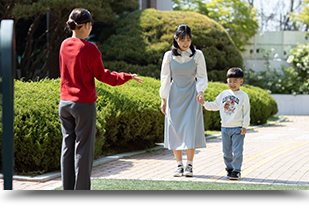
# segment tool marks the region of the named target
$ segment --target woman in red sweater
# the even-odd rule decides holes
[[[93,20],[89,11],[81,8],[77,8],[72,11],[67,22],[67,27],[73,32],[72,37],[68,38],[62,42],[60,50],[60,57],[61,95],[59,107],[59,115],[63,137],[61,157],[61,171],[63,190],[90,190],[90,179],[94,154],[96,123],[96,101],[97,97],[95,85],[95,78],[100,81],[113,86],[121,85],[132,79],[142,84],[142,79],[138,78],[136,74],[131,74],[112,72],[104,68],[100,52],[96,45],[85,40],[89,35],[92,29]]]

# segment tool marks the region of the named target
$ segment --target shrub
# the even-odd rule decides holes
[[[309,79],[309,44],[298,44],[297,47],[292,48],[290,52],[290,54],[287,61],[288,63],[292,63],[298,73],[298,74],[302,81],[305,81]]]
[[[287,68],[284,66],[281,67],[281,71],[276,69],[272,69],[269,62],[269,58],[273,50],[266,51],[262,50],[265,60],[266,60],[265,64],[267,69],[266,71],[256,72],[251,69],[245,71],[246,81],[247,84],[257,86],[268,91],[269,93],[276,94],[309,94],[309,72],[307,70],[306,62],[309,57],[308,47],[301,45],[300,44],[298,49],[292,49],[291,53],[294,53],[288,57],[288,62],[290,63],[294,62],[294,68],[292,67]],[[303,53],[307,51],[307,56],[305,57]]]
[[[198,13],[186,11],[159,11],[152,9],[140,10],[130,13],[116,24],[114,28],[115,34],[111,36],[105,41],[100,41],[99,47],[102,52],[103,61],[106,68],[111,68],[125,71],[131,73],[137,73],[144,76],[150,76],[159,79],[162,58],[164,53],[171,49],[173,35],[177,26],[184,23],[190,26],[192,30],[193,38],[193,43],[197,49],[202,50],[206,59],[208,74],[210,80],[222,80],[228,68],[235,66],[238,67],[243,67],[243,60],[241,54],[237,49],[228,34],[222,26],[206,16]],[[104,30],[101,32],[104,34]]]
[[[14,110],[15,117],[14,122],[14,143],[15,171],[19,172],[38,171],[47,171],[54,170],[59,168],[61,141],[61,133],[60,124],[58,116],[58,109],[60,90],[59,81],[49,81],[45,80],[38,82],[27,82],[15,81]]]
[[[160,79],[160,65],[149,64],[144,66],[141,66],[137,64],[130,64],[124,61],[104,61],[104,67],[107,68],[111,68],[116,71],[119,72],[124,72],[134,74],[139,74],[143,76],[152,77],[158,79]]]
[[[160,99],[159,95],[160,81],[147,77],[143,77],[145,83],[141,84],[134,81],[130,81],[120,86],[114,87],[98,82],[96,84],[98,97],[97,102],[97,114],[95,156],[97,158],[103,155],[145,149],[155,146],[155,142],[162,142],[164,135],[164,116],[160,110]],[[15,145],[15,172],[19,173],[36,171],[48,172],[60,169],[60,157],[62,137],[60,122],[58,116],[58,108],[60,96],[60,79],[54,80],[44,80],[37,82],[27,82],[15,81],[14,131]],[[242,89],[247,92],[250,98],[251,106],[251,123],[258,124],[266,122],[267,118],[277,112],[276,102],[269,94],[259,88],[248,86],[242,86]],[[212,112],[204,110],[205,129],[210,130],[220,129],[220,122],[219,111]],[[208,88],[205,93],[205,99],[211,101],[224,89],[228,89],[227,84],[210,82]],[[0,140],[2,136],[2,129],[0,125]],[[2,161],[2,153],[0,153],[0,164]]]
[[[164,117],[160,110],[160,99],[158,99],[158,91],[160,82],[153,79],[145,77],[143,86],[136,82],[130,81],[123,86],[113,87],[96,81],[97,95],[98,93],[97,106],[97,112],[95,156],[96,157],[113,153],[145,149],[155,146],[155,142],[161,142],[163,138]],[[14,170],[19,173],[36,171],[47,172],[60,169],[60,164],[61,144],[62,140],[61,127],[58,115],[58,108],[60,96],[60,79],[50,80],[44,80],[37,82],[27,82],[15,81],[15,102],[14,111],[15,115],[14,124],[15,163]],[[2,153],[0,156],[0,164],[2,161]],[[0,134],[2,134],[2,129],[0,126]]]
[[[97,104],[98,110],[98,117],[106,122],[105,125],[101,126],[105,128],[105,138],[102,150],[106,153],[110,153],[130,151],[148,148],[154,146],[156,142],[162,141],[163,137],[164,117],[160,110],[160,99],[158,94],[158,90],[160,86],[160,82],[150,78],[143,77],[144,81],[142,85],[134,81],[130,81],[123,85],[117,87],[113,87],[100,83],[96,83],[98,96]]]
[[[309,94],[309,79],[302,81],[300,76],[298,72],[292,67],[287,68],[283,65],[280,72],[275,69],[268,71],[255,72],[254,70],[245,71],[246,77],[246,83],[252,85],[257,86],[263,89],[267,90],[268,93],[277,94],[294,94],[292,95],[301,94]]]

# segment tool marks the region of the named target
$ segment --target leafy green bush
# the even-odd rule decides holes
[[[227,69],[234,66],[243,67],[243,60],[241,54],[237,49],[225,29],[218,23],[204,15],[198,13],[186,11],[159,11],[152,9],[145,10],[140,10],[130,13],[116,24],[114,28],[114,34],[104,41],[99,41],[98,46],[102,52],[102,57],[106,68],[115,68],[116,71],[125,71],[131,73],[136,73],[145,76],[149,76],[159,78],[163,54],[167,51],[171,49],[172,41],[175,30],[179,24],[185,23],[191,27],[193,36],[193,43],[197,49],[202,50],[206,59],[209,80],[215,80],[219,81],[224,80]],[[104,34],[104,30],[101,32]]]
[[[134,74],[136,73],[141,75],[143,76],[152,77],[158,79],[160,79],[160,66],[152,64],[141,66],[137,64],[130,64],[124,61],[104,61],[104,67],[107,68],[114,68],[112,69],[118,72],[124,72]]]
[[[154,146],[156,142],[162,142],[164,135],[164,116],[160,110],[160,99],[159,95],[160,81],[153,78],[143,77],[145,83],[141,84],[134,81],[130,81],[120,86],[114,87],[98,82],[96,84],[98,97],[97,102],[97,121],[95,153],[96,159],[100,156],[115,153],[145,149],[149,148]],[[60,158],[62,137],[60,122],[58,116],[58,107],[60,96],[60,79],[55,80],[44,80],[37,82],[27,82],[15,81],[15,104],[14,109],[15,117],[14,121],[15,155],[15,172],[19,173],[26,172],[48,172],[60,169]],[[276,102],[269,94],[258,88],[249,86],[243,86],[242,89],[248,93],[251,101],[251,123],[258,124],[266,122],[268,117],[277,112]],[[205,129],[211,130],[220,129],[220,121],[219,112],[209,112],[204,109],[204,113]],[[211,101],[223,90],[228,88],[226,84],[210,82],[208,88],[205,93],[205,99]],[[2,161],[2,155],[0,146],[0,164]],[[0,133],[2,136],[2,129],[0,125]]]
[[[130,81],[123,85],[117,87],[113,87],[100,83],[96,83],[98,96],[97,105],[98,120],[105,121],[105,124],[100,125],[105,129],[105,140],[102,148],[103,152],[111,153],[129,151],[148,148],[154,146],[156,142],[163,140],[164,117],[160,110],[160,100],[158,90],[160,86],[160,82],[151,78],[143,77],[144,81],[142,85],[134,81]]]
[[[293,64],[296,67],[291,67],[287,68],[284,66],[281,67],[281,71],[274,68],[272,69],[269,62],[269,57],[273,50],[267,50],[269,51],[262,50],[265,59],[266,71],[256,72],[251,69],[245,71],[246,81],[247,84],[257,86],[268,91],[269,93],[276,94],[309,94],[309,70],[306,69],[309,68],[307,64],[309,56],[309,46],[302,45],[298,45],[298,48],[292,49],[291,54],[288,59],[288,62]]]
[[[47,171],[54,170],[59,168],[61,140],[62,138],[60,126],[60,122],[58,116],[58,109],[60,90],[60,86],[59,81],[46,81],[34,82],[27,82],[15,81],[14,110],[15,115],[14,124],[14,131],[15,169],[17,172],[40,171]]]
[[[290,54],[287,61],[288,63],[292,63],[293,65],[296,69],[300,76],[302,81],[309,79],[309,44],[298,44],[298,45],[290,50]]]
[[[292,67],[286,68],[285,66],[281,66],[281,71],[277,71],[277,69],[273,69],[268,71],[255,72],[254,70],[249,70],[245,71],[246,77],[246,83],[252,85],[257,86],[263,89],[267,90],[268,93],[277,94],[294,94],[292,95],[301,94],[309,94],[309,79],[303,82],[300,77],[298,72]]]
[[[116,87],[112,87],[99,82],[96,83],[98,96],[97,103],[97,123],[95,153],[96,158],[100,156],[118,152],[133,151],[153,147],[155,143],[163,140],[164,117],[160,110],[160,99],[158,99],[158,91],[160,82],[153,79],[145,77],[143,86],[136,82],[130,81],[124,85]],[[61,127],[58,115],[58,108],[60,96],[60,79],[55,80],[44,80],[37,82],[27,82],[15,81],[15,104],[14,108],[15,116],[14,124],[15,152],[15,171],[20,173],[23,172],[36,171],[47,172],[59,169],[62,137],[61,131]],[[0,156],[0,164],[2,161],[2,153]],[[0,134],[2,130],[0,126]]]

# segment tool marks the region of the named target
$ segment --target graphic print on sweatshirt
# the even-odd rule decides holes
[[[239,103],[239,99],[233,95],[231,95],[224,97],[222,100],[223,105],[224,109],[224,113],[228,115],[232,115],[235,111],[237,106]]]

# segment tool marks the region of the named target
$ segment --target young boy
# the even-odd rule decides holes
[[[228,178],[233,180],[237,180],[241,178],[241,167],[243,159],[243,149],[244,139],[250,120],[250,106],[248,94],[238,88],[243,82],[243,71],[239,68],[230,68],[227,73],[227,82],[230,90],[225,90],[219,94],[214,102],[205,102],[203,106],[208,110],[215,111],[220,110],[221,122],[221,129],[223,146],[224,160],[226,167],[227,174]]]

